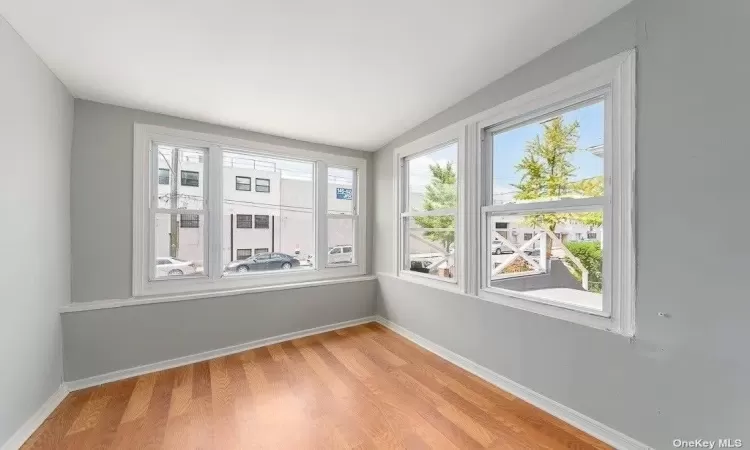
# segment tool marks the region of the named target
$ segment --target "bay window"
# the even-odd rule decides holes
[[[294,283],[365,274],[366,268],[364,264],[366,221],[360,219],[359,207],[366,202],[365,182],[366,160],[160,127],[136,124],[134,147],[134,233],[133,288],[135,296],[180,293]],[[273,265],[259,257],[269,253],[281,262]],[[340,248],[340,256],[330,261],[331,246]],[[253,178],[257,189],[249,189]]]

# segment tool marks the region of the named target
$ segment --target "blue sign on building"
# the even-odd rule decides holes
[[[352,189],[348,188],[336,188],[336,199],[347,200],[352,200]]]

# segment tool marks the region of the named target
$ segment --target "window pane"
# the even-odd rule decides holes
[[[355,226],[355,220],[350,218],[334,218],[328,217],[328,241],[329,245],[327,265],[346,264],[351,264],[355,262],[353,250],[354,246]]]
[[[458,151],[458,143],[451,143],[428,153],[422,154],[416,157],[407,159],[408,181],[408,211],[425,211],[445,209],[455,209],[457,205],[457,193],[456,174]]]
[[[404,269],[415,272],[432,275],[446,279],[450,279],[456,277],[455,258],[455,215],[448,216],[436,216],[410,217],[404,219],[404,240],[406,260]]]
[[[243,191],[251,191],[251,178],[247,177],[245,177],[237,176],[236,178],[235,176],[236,187],[235,185],[236,190]]]
[[[354,190],[355,170],[339,168],[328,167],[328,214],[354,214]]]
[[[313,183],[314,163],[270,157],[235,151],[225,151],[223,157],[223,227],[222,262],[226,274],[232,275],[252,271],[273,271],[313,267],[312,256],[315,252],[313,209],[314,195]],[[270,253],[284,255],[277,258],[260,258],[252,264],[237,265],[237,249],[253,249],[253,257]],[[249,179],[256,183],[256,191],[235,190],[238,177]],[[267,192],[258,192],[257,186],[268,186]]]
[[[270,180],[268,179],[260,178],[256,178],[256,192],[265,193],[270,193],[271,188],[270,187]]]
[[[185,276],[203,273],[204,249],[204,235],[203,220],[197,220],[198,227],[182,227],[180,214],[167,214],[157,213],[155,217],[155,235],[156,278]],[[197,215],[193,215],[200,219],[204,218]]]
[[[181,209],[202,210],[204,205],[204,165],[203,150],[173,147],[165,145],[158,145],[158,166],[159,172],[158,195],[158,208],[165,209]]]
[[[600,101],[559,114],[496,133],[492,135],[493,154],[493,204],[500,204],[555,200],[561,198],[584,198],[604,195],[604,164],[603,153],[604,131],[604,102]]]
[[[254,224],[255,228],[260,229],[268,229],[270,225],[269,224],[269,216],[267,215],[255,215],[255,220]]]
[[[253,228],[253,216],[248,214],[238,214],[234,217],[236,217],[236,227],[239,228]]]
[[[526,215],[491,216],[490,223],[506,222],[509,228],[501,230],[490,225],[491,258],[490,271],[491,286],[525,293],[546,301],[588,308],[602,311],[603,219],[602,209],[592,211],[569,213],[549,213]],[[596,236],[593,240],[587,236]]]
[[[170,181],[170,170],[166,168],[159,168],[158,171],[158,184],[163,185],[169,185]]]

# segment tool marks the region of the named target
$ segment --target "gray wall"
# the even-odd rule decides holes
[[[0,447],[58,388],[62,380],[61,334],[58,307],[70,300],[70,221],[69,202],[70,153],[73,123],[73,100],[69,93],[4,19],[0,16],[0,137],[2,157],[2,175],[0,181],[2,219],[0,223],[0,247],[4,256],[0,259],[0,297],[3,310],[0,316],[0,354],[2,359],[0,375]]]
[[[701,0],[636,0],[614,15],[406,133],[376,154],[376,241],[375,270],[393,273],[392,196],[392,151],[395,147],[627,49],[638,47],[637,100],[637,335],[632,341],[614,334],[398,280],[389,276],[379,276],[378,312],[402,326],[557,401],[656,448],[672,448],[672,439],[734,437],[750,443],[750,359],[748,355],[750,305],[746,280],[750,239],[738,238],[747,220],[747,169],[750,165],[747,133],[750,69],[747,47],[750,37],[750,2],[739,0],[712,2]],[[700,233],[711,226],[728,230],[722,237]]]
[[[363,152],[294,140],[109,105],[75,99],[75,121],[72,157],[71,207],[72,231],[72,302],[130,298],[132,294],[132,204],[133,182],[133,123],[143,123],[296,147],[322,152],[367,158],[370,184],[372,183],[372,152]]]
[[[253,341],[260,339],[373,315],[376,281],[369,280],[341,284],[196,300],[70,313],[63,314],[65,373],[65,380],[76,380],[106,373]]]
[[[354,283],[102,310],[64,313],[63,321],[65,380],[74,380],[180,357],[287,333],[373,315],[375,299],[375,282],[371,280]],[[132,297],[132,217],[133,123],[144,123],[278,144],[368,159],[369,192],[372,192],[373,154],[271,136],[76,99],[72,159],[71,204],[72,226],[72,301],[78,302]]]

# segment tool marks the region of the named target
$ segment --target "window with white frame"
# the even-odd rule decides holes
[[[365,273],[365,267],[357,261],[365,251],[366,222],[359,217],[358,205],[364,203],[366,192],[358,187],[366,169],[366,159],[342,156],[154,126],[135,124],[134,161],[134,296],[237,288],[310,281]],[[249,249],[254,249],[253,254],[269,252],[298,260],[300,264],[282,265],[285,270],[277,269],[275,265],[255,263]],[[337,258],[336,264],[329,264],[329,236],[349,259]],[[260,194],[244,189],[253,178],[261,181]],[[341,172],[331,179],[325,173]]]
[[[585,100],[542,115],[485,129],[486,151],[485,160],[491,168],[492,176],[491,196],[487,196],[485,220],[495,224],[488,237],[492,241],[499,241],[508,251],[491,251],[488,260],[488,288],[516,294],[548,303],[600,313],[606,309],[603,299],[603,256],[609,251],[598,242],[567,242],[567,235],[592,228],[603,230],[605,226],[604,167],[603,153],[594,151],[604,146],[604,94]],[[505,233],[497,232],[499,223],[516,233],[523,233],[527,237],[522,244],[515,242]]]
[[[404,156],[400,162],[401,169],[400,228],[399,271],[440,280],[455,282],[457,277],[456,234],[458,211],[458,141],[450,141],[423,151]]]
[[[353,250],[356,241],[358,214],[357,203],[357,182],[358,178],[356,169],[328,166],[327,171],[328,192],[327,197],[327,216],[328,242],[327,265],[332,266],[344,264],[354,264],[356,254]]]
[[[633,333],[633,289],[632,208],[634,69],[634,55],[625,53],[500,106],[476,125],[480,150],[479,195],[481,202],[480,237],[480,297],[628,335]],[[503,235],[492,224],[508,223],[509,235]],[[508,251],[495,252],[495,241]],[[523,233],[523,241],[511,239]],[[577,239],[585,233],[587,240]]]
[[[415,276],[451,281],[459,274],[458,287],[422,280],[418,281],[501,304],[630,336],[634,334],[635,274],[633,235],[634,132],[635,110],[635,51],[625,52],[504,103],[395,150],[397,222],[397,275],[407,277]],[[455,174],[447,176],[447,161],[455,162]],[[449,151],[459,156],[445,157]]]

